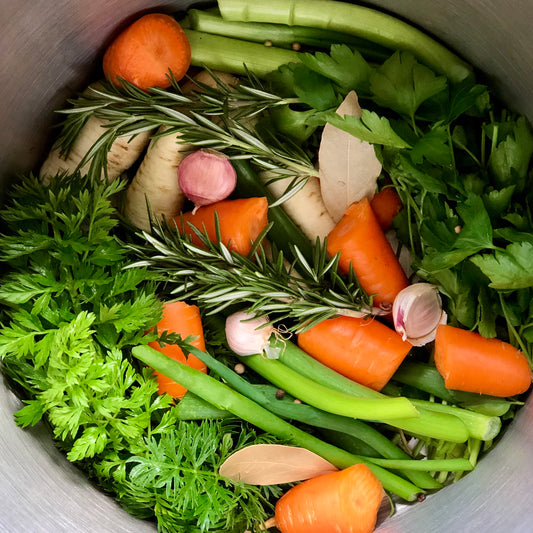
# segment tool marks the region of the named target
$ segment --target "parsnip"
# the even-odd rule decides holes
[[[70,151],[66,157],[61,157],[59,149],[52,149],[40,169],[40,178],[46,183],[58,174],[63,172],[72,173],[76,170],[84,157],[93,145],[105,131],[106,121],[92,116],[83,127],[76,139]],[[113,143],[107,155],[107,174],[109,182],[114,180],[133,165],[148,144],[151,131],[146,131],[134,136],[125,136],[117,138]],[[97,89],[101,86],[98,81],[91,84],[85,89],[84,94],[90,94],[92,88]],[[79,168],[82,174],[88,172],[90,165],[90,161]],[[106,175],[102,172],[102,178]]]
[[[179,141],[180,134],[176,133],[154,138],[150,142],[147,152],[126,192],[124,214],[128,221],[138,228],[146,231],[150,231],[150,220],[149,209],[154,218],[160,220],[164,217],[169,220],[181,212],[185,199],[184,195],[178,184],[177,169],[180,162],[193,147]],[[165,133],[163,129],[157,133]]]
[[[126,192],[124,215],[134,226],[145,231],[150,231],[150,214],[157,220],[164,218],[170,220],[181,212],[184,203],[185,197],[178,184],[177,171],[178,166],[188,151],[194,150],[193,146],[180,142],[180,133],[159,136],[166,130],[162,128],[150,143],[146,154]],[[194,79],[208,85],[217,86],[215,81],[208,71],[200,71]],[[237,83],[237,78],[230,74],[216,72],[215,75],[224,83],[232,85]],[[184,94],[196,90],[201,90],[190,80],[183,85],[182,90]]]
[[[293,220],[307,237],[314,243],[317,237],[323,240],[335,225],[324,204],[320,188],[320,180],[316,177],[310,177],[304,187],[291,197],[283,202],[282,206]],[[281,178],[270,183],[266,186],[277,199],[284,193],[292,178]],[[263,172],[259,175],[263,181],[268,181],[273,175],[267,172]]]

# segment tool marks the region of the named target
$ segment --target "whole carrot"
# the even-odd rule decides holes
[[[163,316],[156,326],[159,334],[166,332],[180,334],[184,340],[188,336],[196,337],[192,344],[201,350],[205,350],[205,344],[201,319],[198,307],[186,303],[182,301],[164,303]],[[189,355],[187,359],[179,346],[171,344],[167,344],[162,346],[156,341],[148,343],[150,346],[171,358],[186,364],[192,368],[206,372],[206,365],[193,355]],[[187,389],[170,378],[154,370],[158,384],[158,390],[160,394],[166,393],[175,398],[182,398],[185,394]]]
[[[267,225],[268,203],[266,197],[256,197],[243,199],[225,200],[206,206],[198,208],[194,214],[190,211],[174,218],[179,231],[191,235],[194,243],[200,245],[201,243],[191,226],[191,224],[202,232],[206,232],[211,242],[216,242],[217,238],[215,212],[218,218],[221,241],[231,250],[246,256],[251,249],[252,243]]]
[[[374,295],[373,304],[387,310],[391,308],[397,294],[410,283],[374,214],[367,197],[349,206],[342,218],[328,235],[327,240],[327,251],[332,256],[340,252],[339,268],[344,272],[348,272],[351,264],[362,288],[368,295]]]
[[[365,464],[356,464],[348,468],[309,479],[293,487],[278,500],[275,507],[275,519],[277,527],[282,533],[371,533],[375,527],[379,508],[384,494],[382,484]]]
[[[501,397],[513,396],[524,392],[531,386],[532,374],[527,359],[524,354],[510,344],[497,339],[488,339],[477,333],[446,325],[439,325],[435,340],[435,365],[442,376],[448,389],[484,394]]]
[[[396,190],[392,187],[386,187],[374,195],[370,201],[370,205],[375,216],[380,226],[384,231],[388,231],[392,226],[393,221],[396,216],[401,210],[403,206],[402,202]]]
[[[396,371],[412,347],[410,343],[402,340],[401,336],[392,329],[377,320],[342,316],[325,320],[298,335],[298,346],[312,357],[328,367],[349,378],[361,384],[378,391],[382,389]]]
[[[188,70],[191,59],[191,51],[190,44],[186,35],[177,21],[169,15],[157,13],[153,13],[144,16],[134,22],[115,38],[104,53],[103,64],[104,75],[116,86],[120,86],[122,78],[140,88],[145,90],[151,87],[168,88],[171,83],[168,76],[171,72],[176,80],[180,80]]]

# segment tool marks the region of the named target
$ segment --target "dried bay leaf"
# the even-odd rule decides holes
[[[349,205],[360,200],[364,197],[371,199],[376,190],[377,179],[381,172],[382,166],[375,153],[373,145],[335,127],[330,124],[326,124],[322,134],[318,156],[318,162],[321,191],[324,203],[332,219],[337,222],[341,219]],[[362,113],[356,92],[351,90],[336,111],[339,116],[350,115],[360,118]]]
[[[233,454],[220,467],[219,474],[232,480],[254,485],[268,485],[288,483],[305,480],[338,470],[335,466],[316,454],[304,448],[283,445],[267,444],[249,445]]]

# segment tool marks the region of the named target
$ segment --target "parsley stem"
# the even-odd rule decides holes
[[[254,425],[295,445],[303,447],[319,455],[341,469],[357,463],[365,462],[361,457],[350,453],[325,442],[292,425],[223,383],[201,372],[175,360],[146,345],[137,345],[132,350],[132,354],[137,358],[149,366],[181,384],[193,393],[219,408],[227,410],[242,419]],[[374,464],[366,463],[382,483],[384,488],[394,493],[408,501],[414,501],[421,491],[418,487],[406,480]],[[197,357],[199,350],[191,346],[189,351]]]

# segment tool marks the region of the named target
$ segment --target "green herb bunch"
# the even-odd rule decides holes
[[[413,268],[418,276],[439,286],[443,294],[451,323],[478,331],[485,336],[509,340],[526,354],[532,363],[533,324],[532,288],[533,240],[531,159],[533,152],[533,133],[526,119],[504,107],[494,95],[472,75],[457,83],[437,74],[406,51],[397,51],[381,64],[371,66],[358,52],[343,45],[332,45],[330,53],[303,54],[298,62],[283,66],[270,80],[273,91],[287,98],[298,97],[304,108],[283,115],[274,107],[271,112],[287,134],[300,138],[304,124],[310,143],[317,129],[327,122],[373,145],[383,164],[379,186],[395,186],[405,207],[394,223],[399,240],[410,250]],[[356,90],[363,110],[361,117],[339,116],[334,109],[350,90]]]
[[[180,422],[171,397],[157,395],[157,385],[150,369],[137,367],[129,358],[130,348],[157,337],[144,335],[160,319],[162,307],[156,293],[157,277],[143,268],[123,269],[129,258],[115,236],[119,228],[113,201],[123,186],[119,181],[108,183],[77,175],[56,177],[47,187],[33,176],[26,177],[12,190],[10,205],[1,213],[10,230],[0,238],[1,258],[7,268],[0,291],[3,307],[0,348],[3,370],[24,399],[25,406],[16,414],[17,423],[25,428],[41,421],[49,425],[58,446],[105,489],[115,495],[132,514],[144,518],[156,517],[159,531],[241,531],[266,518],[272,497],[271,489],[245,486],[221,478],[217,473],[220,463],[238,447],[266,439],[240,421]]]

